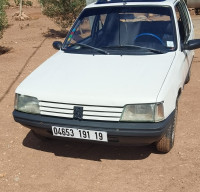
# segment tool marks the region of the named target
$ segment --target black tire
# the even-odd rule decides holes
[[[199,8],[195,8],[195,14],[198,15],[200,14],[200,9]]]
[[[190,80],[191,74],[191,70],[189,69],[185,82],[185,84],[188,84]]]
[[[166,132],[161,139],[161,140],[156,143],[156,147],[158,151],[163,153],[167,153],[173,148],[174,144],[175,136],[175,132],[177,117],[178,110],[178,106],[176,106],[176,107],[173,119],[171,123]]]

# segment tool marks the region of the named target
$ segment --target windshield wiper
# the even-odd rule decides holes
[[[102,53],[108,55],[109,55],[109,52],[105,51],[105,50],[94,47],[86,44],[79,43],[75,43],[71,45],[73,46],[78,45],[79,46],[92,49],[100,53]]]
[[[117,46],[109,46],[105,48],[134,48],[145,49],[154,53],[162,54],[166,52],[159,50],[151,48],[141,46],[133,45],[121,45]]]

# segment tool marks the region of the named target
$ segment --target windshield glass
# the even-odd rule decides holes
[[[172,11],[170,7],[152,6],[124,6],[120,7],[111,7],[89,8],[84,10],[70,31],[62,48],[67,52],[86,54],[155,54],[164,53],[176,50],[176,37],[174,27],[174,22]]]

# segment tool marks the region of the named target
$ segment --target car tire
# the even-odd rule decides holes
[[[195,8],[195,14],[198,15],[200,14],[200,9],[199,8]]]
[[[177,105],[174,113],[174,116],[172,121],[167,129],[167,130],[161,139],[161,140],[156,143],[156,147],[159,152],[163,153],[167,153],[171,150],[174,145],[175,136],[175,132],[177,117],[178,110],[178,106]]]

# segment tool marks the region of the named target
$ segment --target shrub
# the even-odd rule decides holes
[[[3,31],[7,25],[7,20],[5,10],[5,6],[7,2],[7,0],[1,0],[0,3],[0,39],[2,37]]]
[[[43,8],[43,14],[51,18],[58,24],[63,28],[70,27],[79,14],[84,6],[86,1],[84,0],[39,0]]]
[[[28,0],[22,0],[22,5],[28,6],[32,6],[33,5],[32,1]],[[20,2],[20,0],[14,0],[16,6],[19,6]]]

